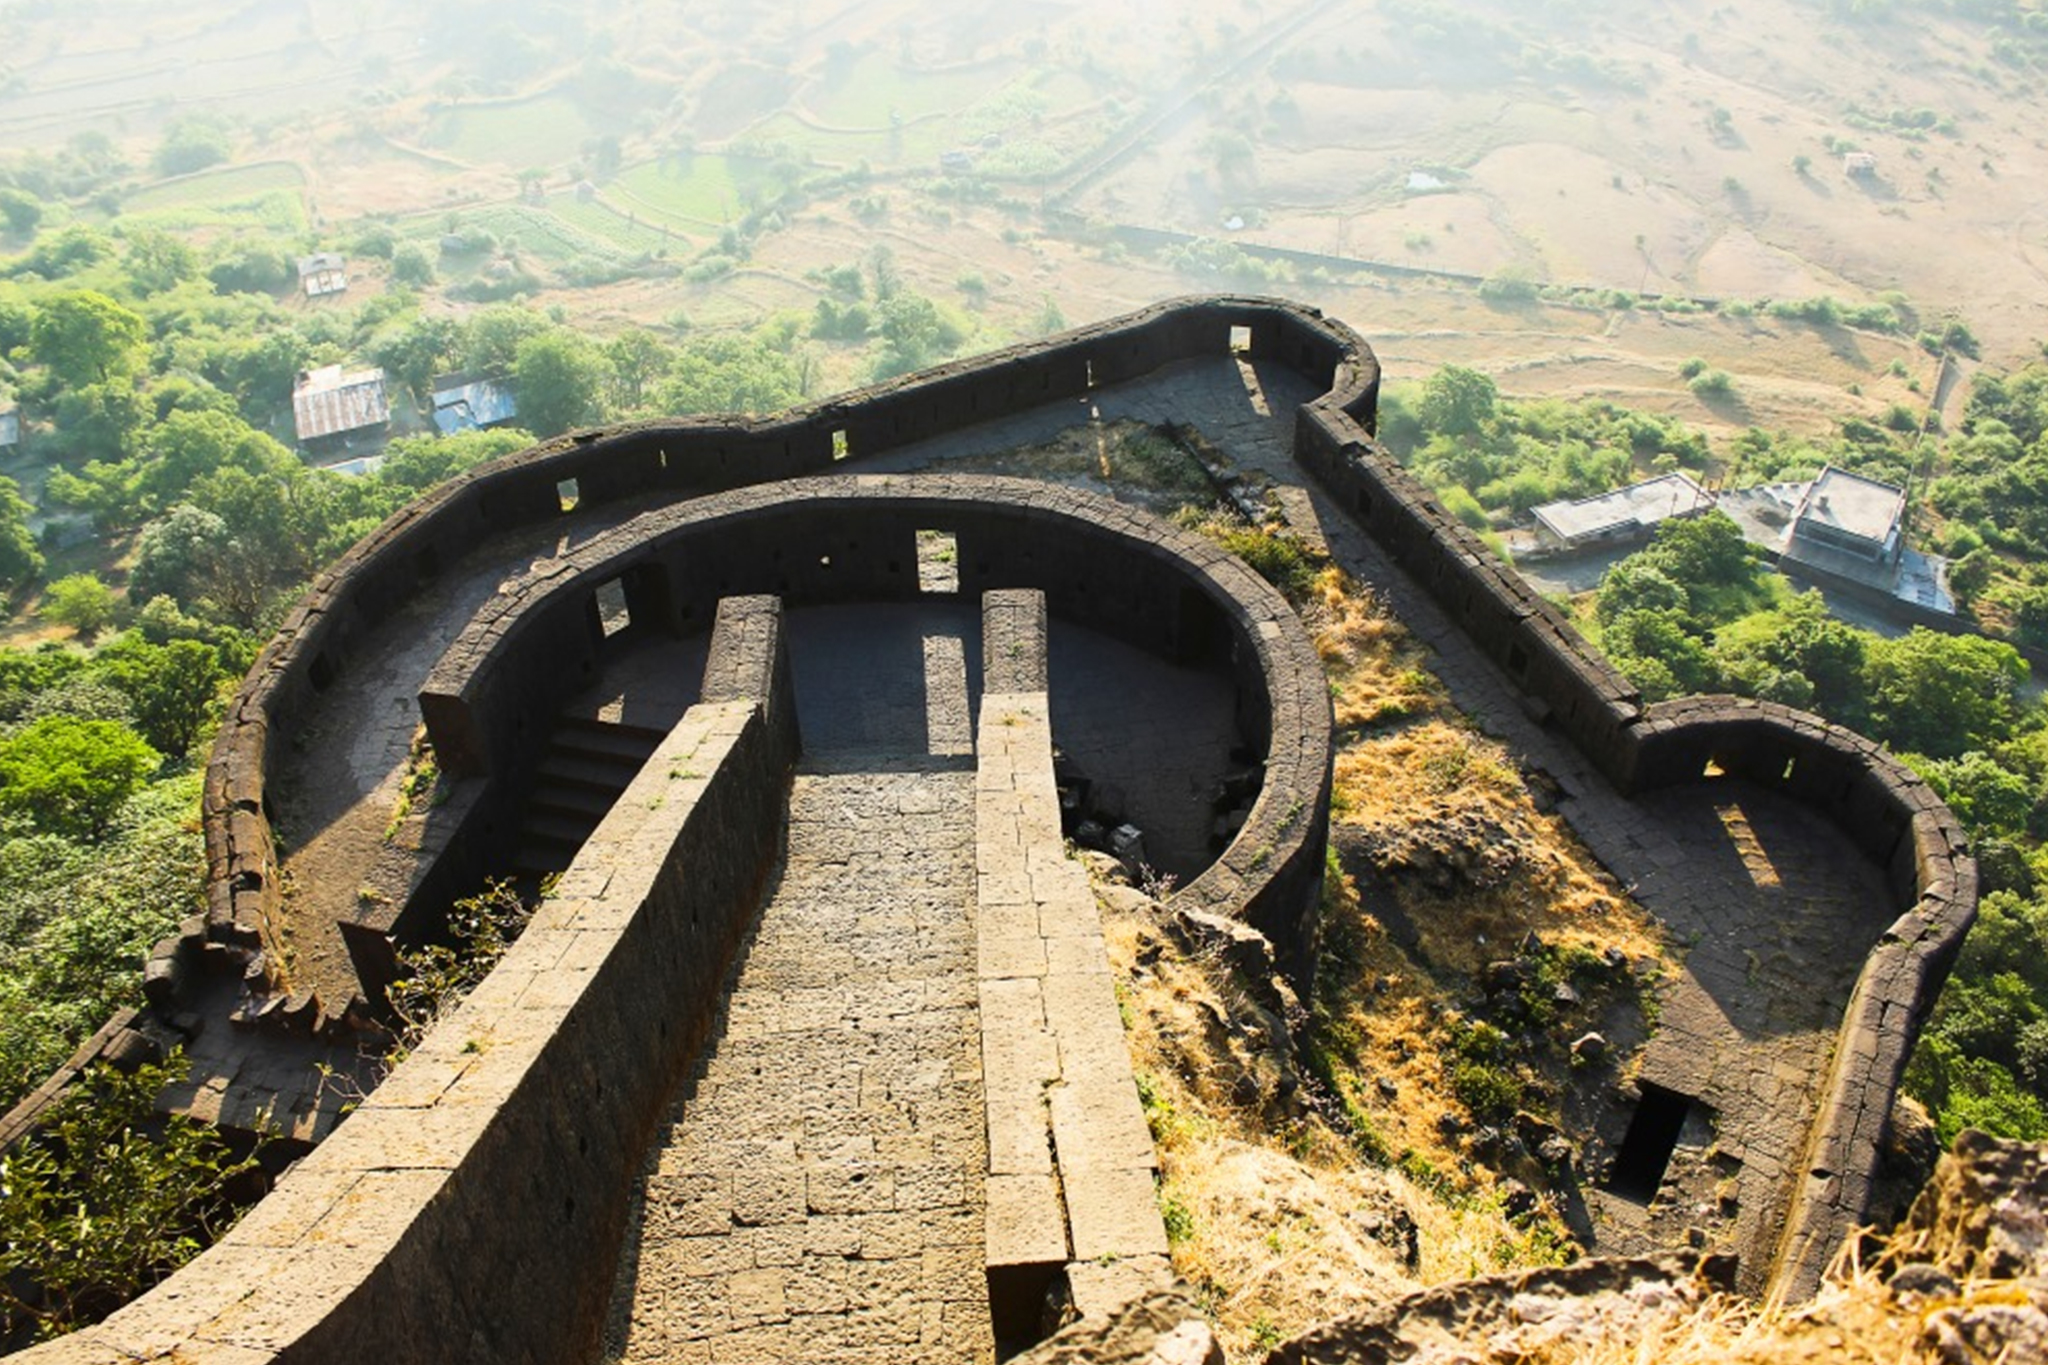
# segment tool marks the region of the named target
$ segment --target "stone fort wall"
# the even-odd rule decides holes
[[[1036,407],[1242,344],[1329,387],[1297,416],[1296,453],[1404,569],[1425,585],[1522,692],[1531,710],[1570,736],[1625,792],[1698,779],[1710,765],[1778,788],[1833,817],[1891,876],[1892,902],[1870,908],[1889,928],[1864,970],[1841,1033],[1803,1189],[1790,1215],[1777,1279],[1797,1294],[1816,1284],[1827,1252],[1863,1211],[1885,1113],[1912,1041],[1975,910],[1975,870],[1957,823],[1917,778],[1869,742],[1803,714],[1720,697],[1649,706],[1543,601],[1442,509],[1372,439],[1380,370],[1368,347],[1349,329],[1297,305],[1242,297],[1173,301],[1126,317],[756,422],[682,421],[575,434],[474,471],[398,514],[321,576],[259,660],[236,700],[208,770],[205,801],[211,896],[206,922],[161,948],[148,969],[152,1000],[174,999],[180,976],[208,962],[244,964],[260,1011],[304,1016],[304,1005],[273,991],[262,948],[274,940],[280,909],[276,847],[263,804],[273,733],[288,734],[310,698],[350,667],[353,650],[468,545],[496,532],[663,490],[680,497],[831,469],[963,425]],[[1225,909],[1245,888],[1224,882],[1211,906]]]

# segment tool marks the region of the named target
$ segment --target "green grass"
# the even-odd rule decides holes
[[[142,189],[125,200],[123,206],[126,212],[146,212],[167,208],[202,207],[230,207],[260,199],[276,191],[303,192],[304,176],[295,163],[271,161],[210,171]]]
[[[673,227],[720,226],[744,216],[751,192],[772,193],[775,184],[764,161],[707,153],[643,163],[624,170],[607,187],[607,198],[619,208],[636,211],[644,221],[667,222]]]
[[[550,214],[586,236],[604,241],[629,254],[653,253],[665,250],[671,255],[686,255],[695,245],[690,237],[672,228],[665,237],[658,222],[650,223],[648,214],[640,213],[636,223],[622,213],[599,203],[579,201],[574,193],[563,193],[549,197],[547,209]]]
[[[144,188],[123,201],[120,215],[126,220],[141,219],[156,227],[179,229],[225,226],[255,226],[284,236],[304,232],[309,224],[304,202],[304,176],[296,165],[286,162],[265,162],[204,173]]]
[[[434,115],[422,140],[423,145],[463,161],[478,164],[496,164],[518,168],[555,165],[576,159],[587,139],[611,129],[590,117],[575,100],[561,95],[549,95],[507,104],[451,108]]]
[[[887,129],[892,113],[905,122],[928,114],[958,112],[978,102],[993,87],[1006,82],[1015,70],[1003,68],[940,72],[905,71],[887,54],[871,52],[808,98],[808,108],[822,122],[844,128]]]

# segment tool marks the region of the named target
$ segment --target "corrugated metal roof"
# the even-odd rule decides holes
[[[387,425],[391,417],[382,369],[374,369],[347,374],[337,365],[303,374],[293,396],[295,423],[298,439],[308,441],[356,430]]]
[[[510,387],[501,379],[472,379],[464,374],[438,377],[434,382],[434,422],[443,435],[486,427],[512,419],[517,413],[516,399]]]

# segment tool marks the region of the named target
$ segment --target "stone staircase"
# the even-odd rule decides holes
[[[660,730],[570,715],[559,720],[539,769],[522,821],[515,871],[521,878],[538,878],[566,871],[576,854],[664,737]]]

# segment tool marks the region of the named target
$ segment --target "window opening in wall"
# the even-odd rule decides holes
[[[1608,1183],[1609,1191],[1618,1197],[1639,1204],[1649,1204],[1660,1187],[1694,1102],[1689,1097],[1647,1082],[1638,1082],[1642,1095],[1616,1159]]]
[[[566,513],[574,511],[580,500],[580,487],[577,479],[571,478],[557,482],[557,489],[560,511]]]
[[[1084,361],[1085,371],[1085,387],[1092,390],[1096,385],[1095,371],[1092,359]]]
[[[1796,757],[1788,757],[1784,764],[1780,780],[1788,782],[1792,779],[1796,765]]]
[[[954,594],[959,592],[958,547],[953,533],[935,530],[919,530],[916,534],[919,592],[933,594]]]
[[[595,590],[595,599],[605,639],[609,639],[625,629],[631,624],[630,613],[622,580],[614,578],[603,583]]]
[[[847,432],[843,429],[835,429],[832,433],[832,457],[835,461],[842,460],[848,457],[850,450]]]
[[[1232,326],[1230,330],[1229,339],[1230,351],[1237,353],[1248,353],[1251,349],[1252,344],[1251,329],[1247,326]]]

